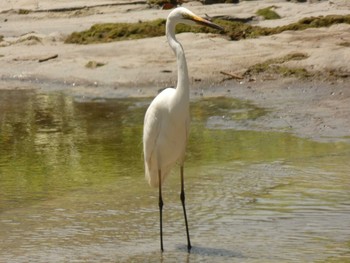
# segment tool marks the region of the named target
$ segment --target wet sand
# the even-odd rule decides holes
[[[247,129],[262,129],[293,132],[299,136],[320,140],[349,140],[350,130],[350,93],[349,89],[350,59],[349,47],[342,45],[350,42],[350,25],[339,24],[326,28],[310,29],[296,32],[289,31],[276,35],[238,41],[230,41],[218,35],[184,33],[177,36],[185,48],[192,84],[192,98],[203,96],[231,96],[245,100],[249,100],[272,111],[268,114],[247,125]],[[154,96],[159,89],[176,84],[176,61],[164,37],[90,45],[64,44],[64,37],[72,32],[88,29],[94,23],[111,22],[134,22],[140,20],[148,20],[167,16],[168,10],[151,9],[145,4],[131,4],[127,1],[102,1],[96,8],[91,0],[75,2],[63,1],[54,4],[49,1],[17,1],[6,1],[0,9],[1,33],[4,37],[0,44],[1,89],[17,89],[21,88],[38,89],[46,91],[63,90],[78,97],[93,98],[107,97]],[[295,22],[303,17],[349,13],[350,2],[339,0],[330,2],[296,4],[283,1],[275,1],[243,2],[237,5],[218,5],[204,6],[197,2],[191,2],[184,5],[200,15],[232,15],[240,17],[250,17],[260,8],[275,5],[282,19],[270,21],[258,20],[253,23],[262,26],[277,26]],[[286,62],[284,66],[304,68],[310,72],[317,73],[315,77],[303,80],[265,74],[246,78],[242,80],[229,80],[221,72],[242,74],[250,67],[266,60],[287,55],[294,52],[301,52],[307,55],[308,59]],[[91,7],[71,11],[59,12],[47,12],[51,9],[83,7]],[[101,62],[104,66],[92,69],[84,66],[90,61]],[[34,11],[24,15],[18,14],[18,9],[26,9]],[[44,62],[38,61],[55,55],[58,57]],[[122,5],[102,6],[109,3]],[[232,127],[236,123],[225,123]]]

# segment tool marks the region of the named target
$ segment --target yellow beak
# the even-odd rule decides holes
[[[210,21],[195,15],[188,18],[192,20],[195,22],[200,25],[206,26],[222,31],[224,31],[224,28]]]

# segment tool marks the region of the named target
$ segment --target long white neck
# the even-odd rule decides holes
[[[177,85],[176,91],[177,95],[183,98],[186,98],[186,100],[189,100],[189,81],[187,65],[184,51],[181,44],[178,42],[175,36],[175,30],[176,22],[167,20],[166,27],[166,34],[168,42],[170,46],[174,52],[177,58],[177,68],[178,72]]]

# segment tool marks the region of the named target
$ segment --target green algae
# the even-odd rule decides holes
[[[285,77],[289,77],[291,76],[301,78],[305,78],[311,76],[311,73],[304,68],[290,67],[283,65],[283,63],[290,61],[302,60],[308,58],[307,54],[299,52],[294,52],[296,53],[291,53],[284,56],[271,59],[269,59],[261,63],[256,64],[248,68],[244,75],[254,75],[262,73],[267,73],[281,75]]]
[[[225,28],[225,34],[232,40],[238,40],[248,38],[254,38],[262,36],[267,36],[281,33],[285,31],[297,31],[304,30],[310,28],[314,28],[327,27],[331,26],[335,24],[345,23],[350,24],[350,15],[344,15],[346,16],[338,15],[329,15],[327,16],[311,17],[302,19],[297,22],[282,26],[274,27],[271,28],[267,27],[254,26],[237,22],[225,21],[214,21]]]
[[[94,69],[98,67],[101,67],[105,65],[105,63],[94,61],[90,61],[84,66],[87,68]]]
[[[104,43],[113,41],[128,40],[144,38],[160,36],[165,34],[165,19],[158,19],[152,21],[132,23],[115,23],[95,24],[89,29],[85,31],[79,32],[75,32],[68,36],[64,43],[88,44],[97,43]]]
[[[22,15],[26,15],[32,12],[31,10],[25,9],[19,9],[18,12],[18,14]]]
[[[273,10],[271,9],[275,8],[275,6],[271,6],[269,7],[263,8],[258,10],[256,13],[258,16],[262,16],[263,17],[267,20],[281,19],[280,15]]]
[[[350,42],[347,42],[345,41],[340,43],[337,45],[344,47],[350,47]]]
[[[223,27],[225,30],[221,32],[211,28],[195,26],[182,25],[178,25],[176,29],[177,33],[187,32],[202,33],[219,33],[226,36],[231,40],[237,40],[277,34],[290,30],[295,31],[303,30],[310,28],[328,27],[335,24],[344,23],[350,24],[350,15],[327,15],[329,16],[310,17],[302,19],[297,22],[282,26],[274,27],[273,28],[256,26],[240,22],[220,19],[213,19],[213,22]],[[109,23],[93,25],[90,29],[79,32],[74,32],[66,38],[65,43],[84,44],[105,43],[115,41],[129,40],[138,39],[161,36],[165,35],[165,19],[158,19],[150,21],[141,21],[134,23]]]

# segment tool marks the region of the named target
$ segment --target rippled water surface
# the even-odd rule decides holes
[[[143,116],[150,99],[104,99],[86,100],[57,93],[43,93],[31,91],[0,91],[0,262],[350,262],[350,145],[345,143],[321,143],[295,137],[287,133],[252,131],[242,129],[247,121],[251,123],[267,112],[248,103],[225,98],[198,100],[191,105],[192,121],[191,134],[185,170],[188,216],[193,247],[192,254],[187,254],[185,231],[179,193],[179,176],[176,168],[164,187],[164,240],[165,252],[161,255],[159,245],[157,191],[149,187],[144,180],[141,137]],[[227,119],[232,127],[223,129],[211,123],[224,123]]]

